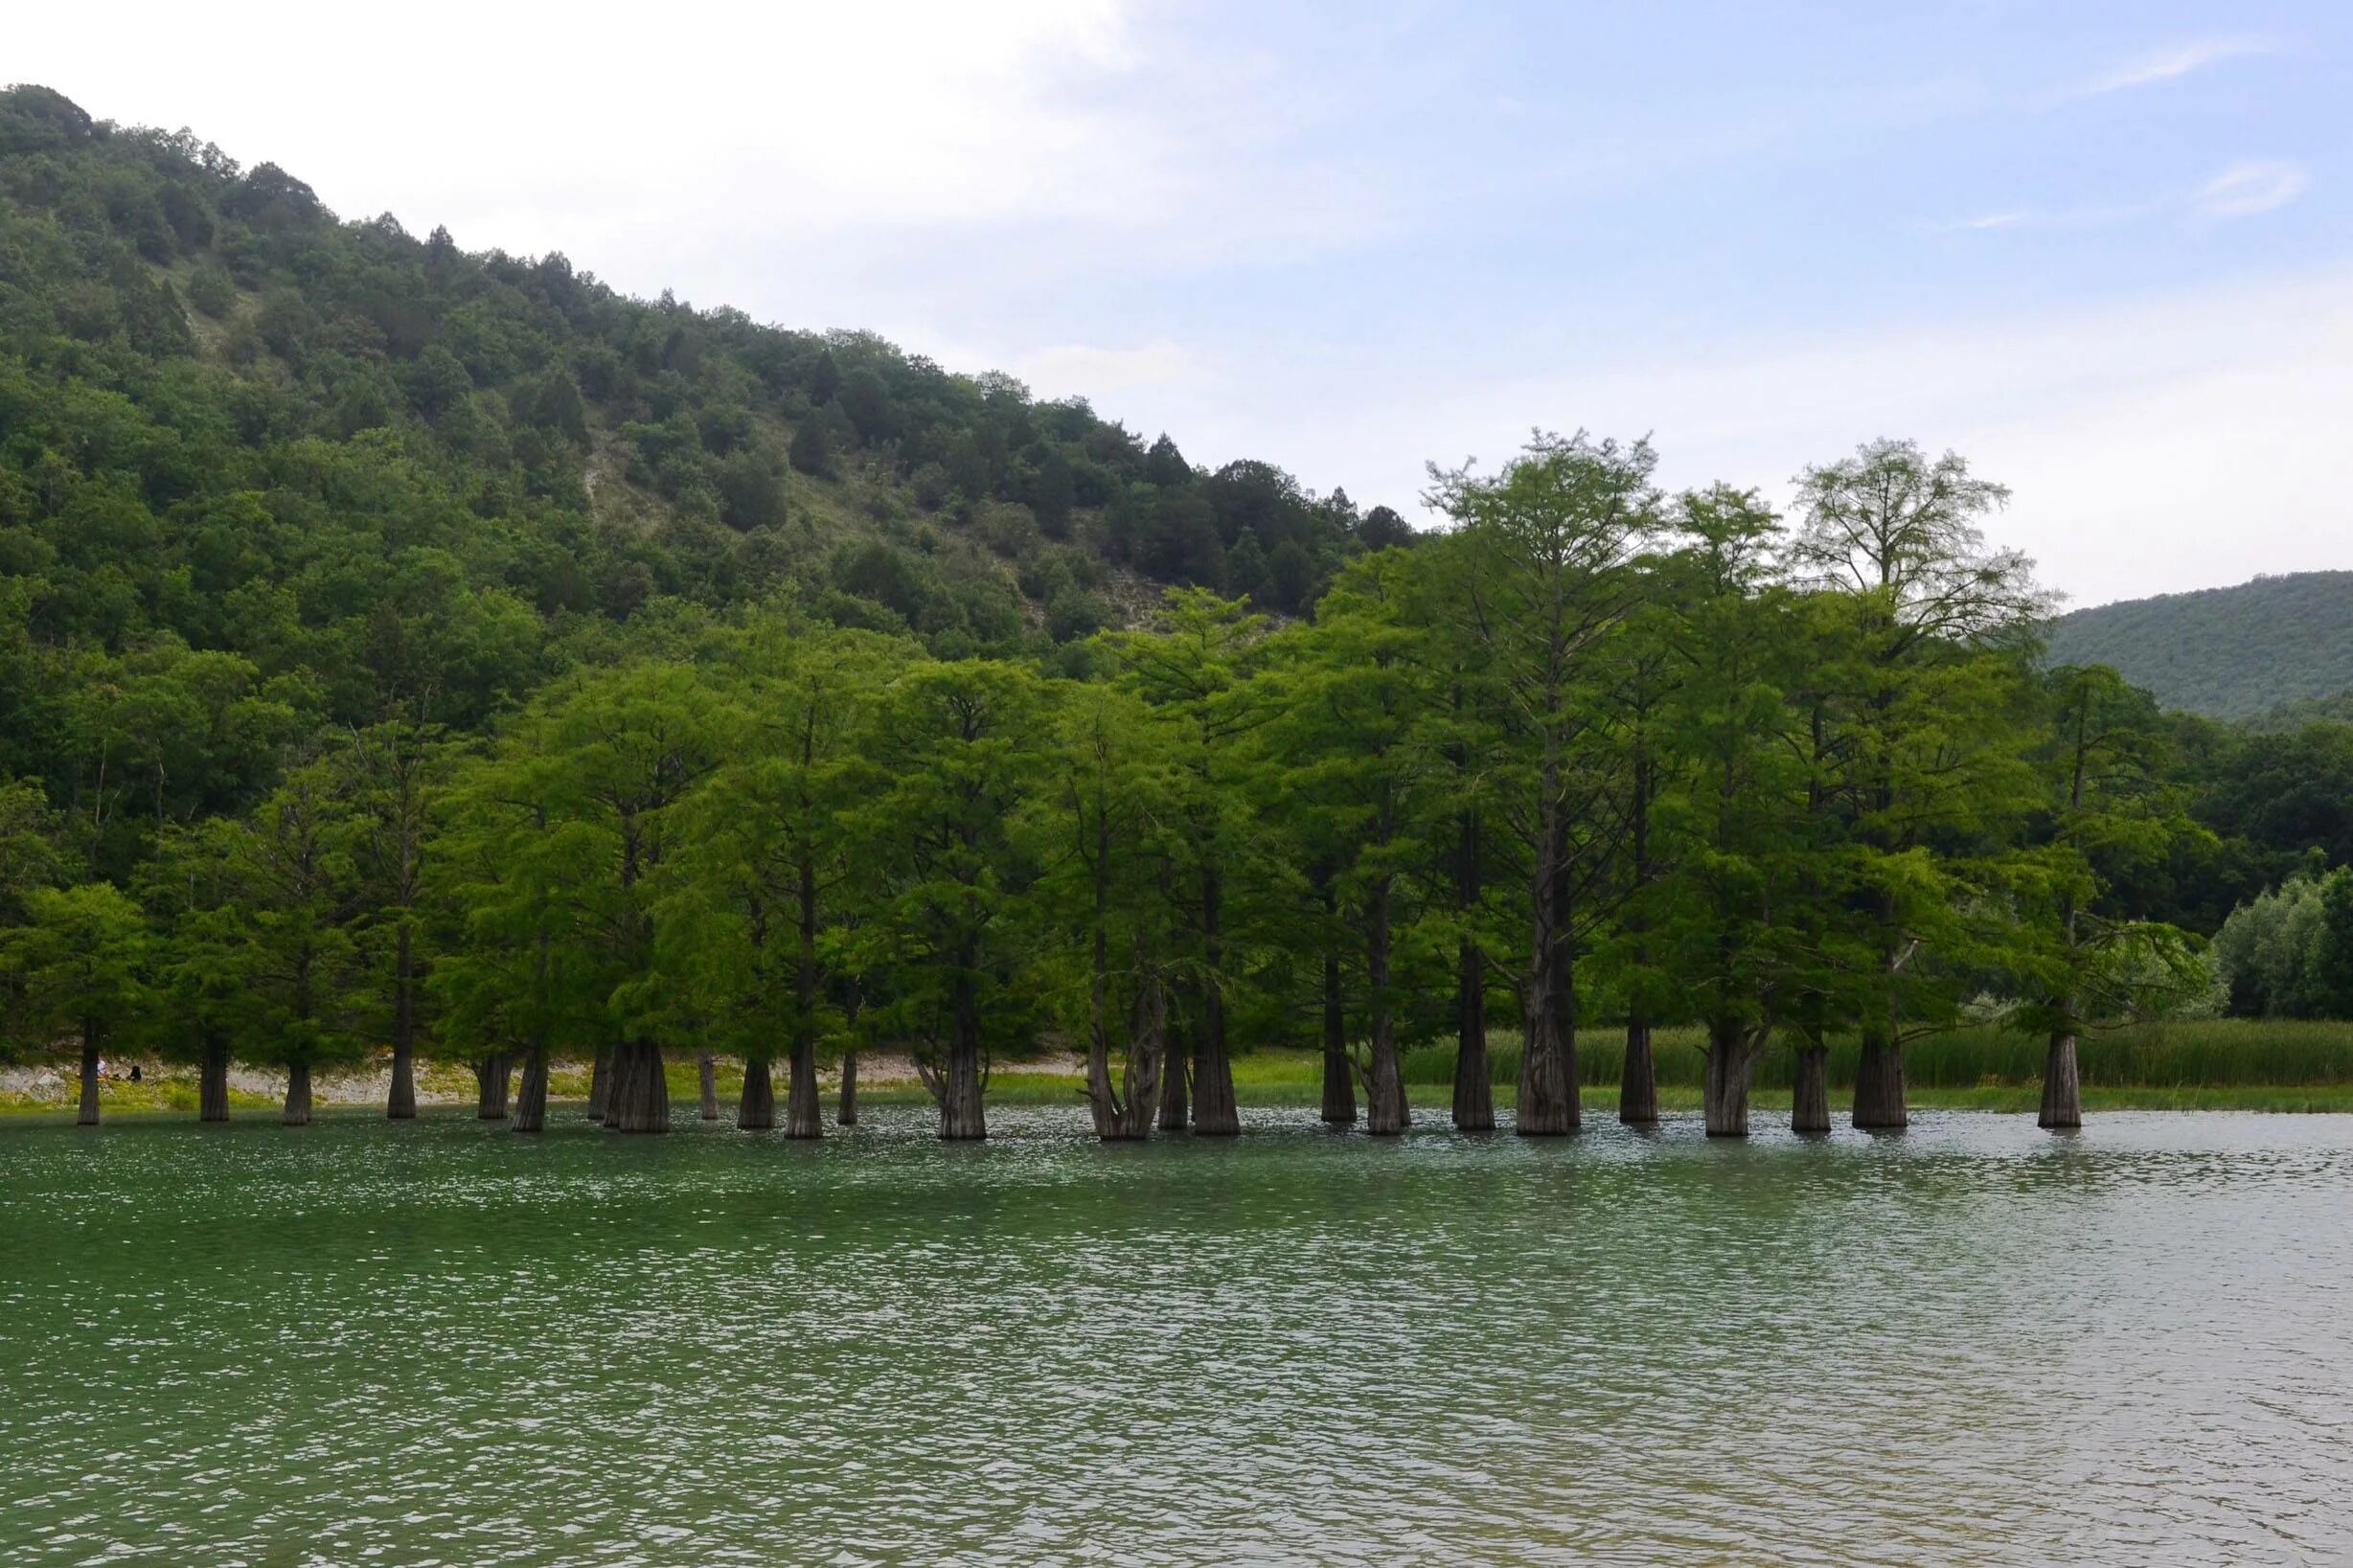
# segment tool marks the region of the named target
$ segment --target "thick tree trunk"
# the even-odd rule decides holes
[[[1862,1041],[1851,1122],[1860,1130],[1897,1130],[1908,1126],[1907,1096],[1901,1045],[1881,1034],[1866,1034]]]
[[[399,923],[396,942],[392,1074],[387,1104],[388,1119],[406,1120],[418,1116],[414,1063],[414,966],[411,930],[405,920]]]
[[[738,1129],[751,1131],[772,1129],[775,1125],[775,1101],[770,1064],[767,1058],[746,1057],[743,1080],[739,1102]]]
[[[1094,955],[1090,985],[1090,1021],[1085,1092],[1094,1128],[1100,1142],[1121,1141],[1130,1135],[1127,1106],[1119,1101],[1110,1083],[1108,1011],[1108,987],[1105,933],[1099,923],[1094,934]]]
[[[1571,1103],[1554,1008],[1542,980],[1531,989],[1524,1013],[1523,1043],[1518,1083],[1518,1106],[1514,1128],[1519,1136],[1558,1136],[1576,1131],[1577,1122]]]
[[[1572,954],[1566,943],[1562,943],[1555,956],[1556,974],[1549,989],[1564,1084],[1567,1128],[1573,1132],[1582,1128],[1582,1079],[1577,1048],[1578,1020]]]
[[[1748,1133],[1748,1101],[1753,1063],[1745,1031],[1736,1025],[1712,1027],[1705,1057],[1703,1079],[1703,1105],[1706,1135],[1712,1137],[1747,1137]]]
[[[1535,915],[1525,1002],[1523,1043],[1516,1129],[1521,1136],[1559,1136],[1577,1131],[1581,1123],[1581,1097],[1574,1045],[1575,1011],[1573,962],[1568,933],[1571,870],[1565,849],[1566,825],[1563,822],[1547,825],[1542,833],[1542,852],[1531,887]]]
[[[1166,996],[1158,983],[1148,977],[1139,988],[1129,1012],[1128,1035],[1119,1087],[1111,1084],[1108,973],[1103,966],[1104,946],[1099,941],[1097,976],[1087,1070],[1087,1096],[1097,1136],[1104,1142],[1143,1141],[1150,1137],[1157,1112],[1166,1020]],[[1139,950],[1138,969],[1145,968]]]
[[[282,1122],[287,1126],[308,1126],[312,1121],[312,1070],[308,1060],[289,1065]]]
[[[590,1085],[585,1116],[590,1122],[604,1122],[606,1118],[616,1068],[616,1051],[610,1046],[599,1048],[592,1060]]]
[[[1658,1123],[1655,1054],[1648,1000],[1643,993],[1649,983],[1648,918],[1642,898],[1654,874],[1649,849],[1651,809],[1656,789],[1648,749],[1638,747],[1634,761],[1631,825],[1633,893],[1624,918],[1626,929],[1633,939],[1633,955],[1635,976],[1635,998],[1629,1013],[1621,1076],[1619,1120],[1624,1125],[1648,1126]]]
[[[815,1057],[816,1019],[819,992],[816,946],[818,917],[816,867],[813,859],[803,857],[798,866],[795,996],[796,1004],[788,1094],[787,1137],[811,1140],[823,1135]],[[811,760],[805,750],[804,762]]]
[[[1397,1136],[1410,1127],[1410,1111],[1405,1089],[1390,992],[1391,970],[1389,896],[1386,886],[1377,886],[1367,911],[1366,963],[1370,1000],[1366,1131],[1377,1136]]]
[[[1827,1047],[1810,1042],[1797,1052],[1793,1104],[1792,1129],[1800,1134],[1826,1134],[1832,1130],[1831,1110],[1827,1076]]]
[[[855,976],[846,983],[844,1002],[845,1034],[849,1042],[843,1052],[836,1123],[844,1127],[857,1125],[858,1056],[857,1027],[862,1005],[862,983]]]
[[[1392,1019],[1382,1011],[1373,1019],[1368,1051],[1368,1072],[1366,1131],[1376,1136],[1397,1136],[1410,1128],[1410,1112]]]
[[[1628,1020],[1618,1119],[1627,1125],[1654,1125],[1659,1121],[1652,1024],[1648,1017],[1638,1014]]]
[[[987,1137],[981,1080],[981,1050],[977,990],[971,977],[974,955],[967,954],[955,989],[952,1021],[944,1062],[938,1072],[925,1074],[941,1112],[941,1139],[951,1141],[974,1141]]]
[[[2053,1033],[2049,1038],[2039,1120],[2041,1127],[2056,1130],[2081,1128],[2082,1114],[2077,1038],[2072,1033]]]
[[[1192,1070],[1190,1037],[1178,1017],[1172,1012],[1166,1030],[1164,1080],[1158,1113],[1158,1128],[1164,1132],[1185,1131],[1189,1121],[1188,1094]]]
[[[797,1139],[814,1139],[822,1136],[822,1120],[814,1038],[804,1038],[796,1042],[790,1057],[788,1095],[787,1136]],[[849,1091],[848,1064],[845,1059],[845,1097]]]
[[[1197,1041],[1193,1088],[1193,1131],[1200,1136],[1236,1136],[1241,1128],[1231,1070],[1222,990],[1222,877],[1213,872],[1204,876],[1202,899],[1205,968],[1200,1033]]]
[[[716,1121],[720,1117],[717,1082],[716,1055],[709,1050],[697,1053],[699,1101],[698,1113],[701,1121]]]
[[[1484,954],[1473,940],[1464,938],[1458,952],[1458,1049],[1452,1087],[1452,1124],[1460,1131],[1490,1131],[1496,1125],[1493,1105],[1492,1070],[1487,1041]]]
[[[987,1138],[980,1078],[980,1055],[977,1043],[958,1030],[949,1041],[944,1063],[932,1085],[941,1115],[940,1138],[949,1141],[975,1141]]]
[[[1565,997],[1557,993],[1564,985],[1573,986],[1573,971],[1564,960],[1565,942],[1554,934],[1565,914],[1549,869],[1537,876],[1539,910],[1526,990],[1516,1131],[1522,1136],[1559,1136],[1577,1131],[1581,1118],[1573,1042],[1574,994]]]
[[[495,1053],[475,1060],[473,1067],[478,1088],[478,1120],[505,1120],[510,1114],[511,1057],[506,1053]]]
[[[544,1129],[549,1079],[548,1055],[544,1045],[534,1043],[525,1054],[518,1094],[512,1127],[517,1133],[537,1133]]]
[[[203,1044],[199,1067],[199,1123],[227,1123],[230,1118],[228,1088],[229,1053],[225,1040],[208,1036]]]
[[[1213,988],[1204,999],[1204,1027],[1197,1048],[1193,1100],[1193,1131],[1199,1136],[1236,1136],[1242,1131],[1225,1034],[1222,1002]]]
[[[1344,1009],[1342,1001],[1339,959],[1336,953],[1326,953],[1323,967],[1322,1058],[1322,1122],[1336,1125],[1354,1125],[1358,1118],[1353,1067],[1348,1058]]]
[[[99,1125],[101,1108],[99,1068],[99,1048],[95,1032],[85,1026],[82,1036],[80,1062],[80,1088],[77,1124],[83,1125]]]
[[[639,1040],[617,1047],[615,1081],[607,1110],[607,1125],[625,1134],[666,1133],[670,1128],[670,1103],[665,1067],[660,1048],[651,1041]]]

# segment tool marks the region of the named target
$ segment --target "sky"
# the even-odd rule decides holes
[[[2344,0],[2024,0],[1292,5],[1102,0],[633,6],[128,4],[34,8],[0,34],[0,80],[46,82],[103,119],[193,129],[244,163],[278,162],[347,218],[390,212],[417,234],[445,223],[467,248],[563,253],[611,284],[800,328],[869,329],[955,370],[1012,372],[1043,397],[1078,396],[1148,437],[1165,429],[1198,466],[1249,456],[1424,522],[1425,464],[1506,460],[1533,427],[1654,438],[1667,486],[1733,481],[1783,502],[1798,470],[1886,434],[1958,452],[2015,493],[1987,533],[2036,557],[2045,580],[2080,605],[2353,563],[2353,13]]]

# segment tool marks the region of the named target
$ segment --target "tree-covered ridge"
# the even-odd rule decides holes
[[[127,821],[134,772],[151,823],[248,800],[255,783],[217,758],[226,732],[368,722],[399,710],[470,729],[565,668],[616,656],[640,618],[782,600],[832,624],[915,632],[939,654],[1030,653],[1123,623],[1168,582],[1228,590],[1279,614],[1302,611],[1345,559],[1410,534],[1385,508],[1360,518],[1342,493],[1319,499],[1264,463],[1197,472],[1165,436],[1150,443],[1075,401],[1040,403],[1010,377],[955,375],[868,334],[786,331],[731,311],[625,298],[562,258],[462,252],[443,230],[418,239],[390,216],[341,222],[303,182],[271,163],[245,169],[194,136],[98,123],[54,91],[24,85],[0,94],[0,648],[17,699],[0,718],[0,772],[36,776],[102,826]]]
[[[2227,720],[2256,717],[2287,704],[2336,698],[2353,689],[2353,570],[2265,576],[2240,585],[2148,598],[2078,610],[2057,619],[2048,629],[2049,653],[2057,663],[2108,665],[2173,708]],[[2289,721],[2331,715],[2290,712]]]

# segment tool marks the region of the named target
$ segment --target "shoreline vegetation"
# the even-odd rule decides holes
[[[2081,1042],[2079,1063],[2085,1111],[2155,1110],[2353,1114],[2353,1023],[2210,1020],[2120,1029]],[[2014,1032],[1975,1028],[1916,1044],[1907,1057],[1910,1102],[1917,1108],[2025,1114],[2040,1106],[2042,1041]],[[1232,1061],[1236,1102],[1242,1109],[1299,1108],[1320,1103],[1324,1059],[1316,1050],[1274,1049],[1237,1055]],[[1008,1106],[1086,1106],[1085,1057],[1051,1053],[1038,1059],[1000,1063],[989,1077],[987,1098]],[[143,1081],[104,1080],[100,1091],[109,1117],[191,1118],[200,1109],[195,1067],[143,1060]],[[1693,1028],[1654,1031],[1657,1107],[1662,1114],[1695,1114],[1705,1105],[1701,1032]],[[26,1121],[62,1119],[74,1110],[74,1077],[18,1069],[0,1075],[0,1117]],[[857,1099],[872,1105],[930,1105],[933,1099],[904,1053],[866,1052],[859,1062]],[[1617,1120],[1603,1097],[1618,1084],[1623,1065],[1623,1037],[1597,1030],[1578,1042],[1588,1125]],[[320,1077],[313,1090],[319,1110],[380,1115],[390,1062],[384,1062]],[[1457,1054],[1446,1045],[1403,1053],[1407,1102],[1427,1111],[1446,1103]],[[432,1063],[418,1072],[420,1109],[452,1111],[482,1102],[476,1076],[462,1063]],[[285,1092],[284,1074],[233,1067],[227,1103],[232,1116],[276,1122]],[[1769,1053],[1760,1063],[1750,1105],[1768,1122],[1788,1116],[1793,1102],[1793,1055]],[[570,1113],[590,1101],[592,1063],[561,1059],[549,1065],[548,1102]],[[700,1088],[697,1054],[680,1050],[666,1058],[668,1086],[681,1122],[694,1120]],[[1518,1041],[1499,1034],[1490,1046],[1492,1095],[1498,1111],[1517,1104]],[[1827,1072],[1833,1093],[1851,1093],[1860,1048],[1851,1040],[1832,1044]],[[714,1062],[714,1087],[731,1122],[744,1080],[740,1059]],[[839,1098],[839,1063],[827,1062],[817,1077],[828,1120]]]

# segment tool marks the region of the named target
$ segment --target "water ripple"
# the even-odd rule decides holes
[[[696,1125],[667,1140],[618,1141],[576,1122],[523,1140],[447,1115],[404,1127],[333,1115],[307,1132],[161,1123],[0,1130],[0,1559],[11,1563],[494,1564],[1036,1563],[2312,1563],[2353,1559],[2352,1118],[2105,1115],[2080,1137],[2049,1139],[2022,1118],[1931,1114],[1905,1137],[1708,1143],[1693,1122],[1541,1145],[1425,1130],[1393,1145],[1327,1132],[1304,1113],[1257,1113],[1245,1140],[1101,1148],[1068,1110],[995,1112],[988,1147],[939,1146],[918,1112],[888,1110],[816,1148]]]

